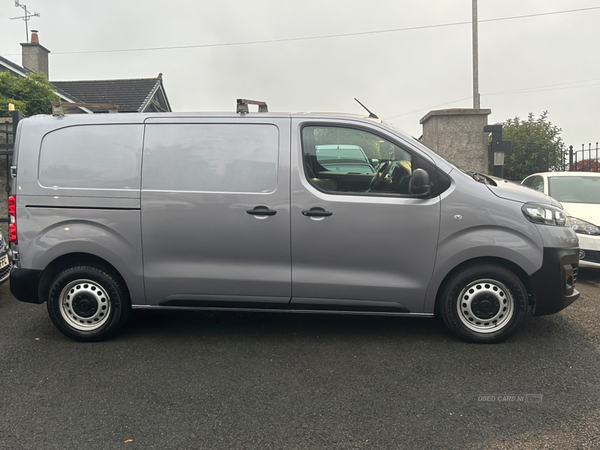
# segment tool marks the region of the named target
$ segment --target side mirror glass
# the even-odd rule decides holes
[[[424,196],[429,194],[431,190],[429,175],[424,169],[418,168],[413,171],[412,176],[410,182],[410,192],[415,195],[420,196]]]

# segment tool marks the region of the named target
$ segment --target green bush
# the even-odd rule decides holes
[[[548,112],[544,111],[537,119],[531,112],[525,121],[517,117],[503,122],[503,140],[512,140],[512,151],[505,155],[504,178],[511,180],[521,180],[533,173],[551,170],[559,166],[561,162],[564,149],[564,144],[560,135],[562,129],[552,124],[548,119]]]
[[[52,109],[48,102],[53,101],[58,101],[59,97],[55,94],[54,89],[43,74],[27,74],[25,78],[17,78],[12,76],[7,72],[0,72],[0,117],[4,117],[11,116],[8,107],[9,102],[15,105],[15,109],[22,111],[25,116],[30,116],[38,114],[51,114]]]

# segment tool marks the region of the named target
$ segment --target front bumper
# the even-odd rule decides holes
[[[585,254],[583,255],[585,259],[581,259],[581,254],[580,257],[579,268],[592,268],[596,269],[600,268],[600,262],[595,262],[591,261],[591,260],[594,255],[590,255],[588,252],[584,250]],[[600,255],[596,255],[598,256],[596,257],[600,259]]]
[[[579,292],[575,289],[575,285],[579,263],[579,248],[544,248],[543,261],[542,267],[531,276],[533,287],[534,302],[533,311],[534,316],[553,314],[562,310],[579,298]]]
[[[582,234],[578,234],[580,253],[580,267],[600,268],[600,236],[593,236]]]

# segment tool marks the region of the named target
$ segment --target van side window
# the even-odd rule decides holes
[[[349,193],[385,195],[411,195],[409,188],[411,176],[416,164],[412,155],[400,147],[378,136],[365,131],[341,127],[319,126],[307,126],[302,129],[302,142],[305,173],[310,182],[320,190],[332,193]]]
[[[43,138],[40,151],[38,179],[41,186],[51,188],[121,189],[123,190],[140,189],[140,182],[142,129],[142,125],[85,125],[62,128],[49,133]]]
[[[159,124],[146,124],[144,147],[143,189],[152,190],[214,192],[241,192],[264,193],[273,192],[277,186],[277,178],[279,139],[279,132],[277,126],[265,124]]]

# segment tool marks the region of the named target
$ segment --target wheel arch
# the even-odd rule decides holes
[[[73,253],[62,255],[49,263],[42,273],[38,288],[38,295],[41,301],[46,301],[52,281],[56,276],[66,268],[78,265],[89,265],[97,267],[109,273],[116,278],[121,285],[127,296],[130,297],[130,293],[129,288],[123,277],[120,273],[114,266],[104,259],[92,254],[80,252],[81,253]]]
[[[523,269],[512,261],[497,257],[479,257],[464,261],[455,267],[446,274],[436,291],[434,307],[434,315],[439,317],[440,310],[441,295],[452,278],[456,276],[457,273],[466,267],[485,264],[494,264],[506,268],[515,274],[520,280],[526,288],[528,296],[528,303],[531,308],[535,299],[533,285],[531,279]]]

